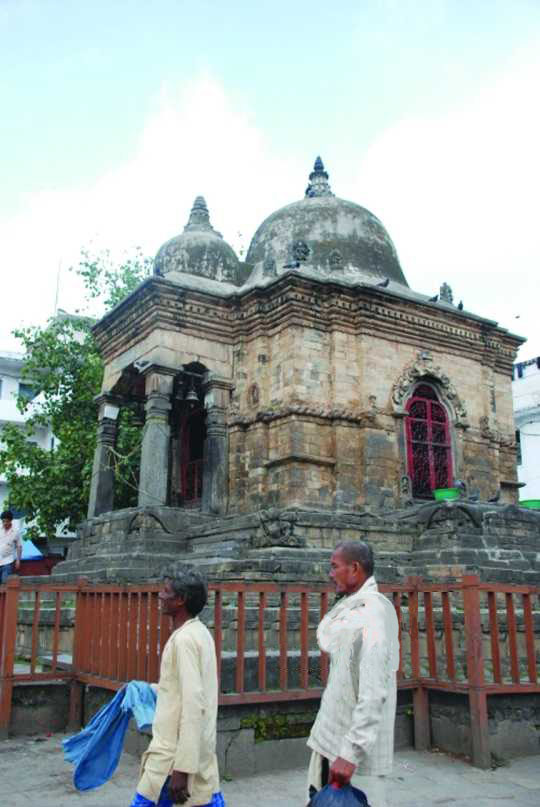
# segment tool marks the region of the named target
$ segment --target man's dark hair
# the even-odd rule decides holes
[[[0,515],[0,520],[6,519],[13,520],[13,512],[9,510],[4,510]]]
[[[372,548],[365,542],[359,541],[357,542],[344,542],[337,545],[335,549],[340,552],[348,563],[358,562],[362,567],[365,573],[369,577],[373,576],[374,569],[374,558]]]
[[[187,568],[185,569],[175,570],[165,575],[165,580],[169,581],[176,596],[184,598],[187,611],[193,616],[197,616],[203,609],[207,602],[208,596],[207,583],[203,576],[197,571],[193,569]]]

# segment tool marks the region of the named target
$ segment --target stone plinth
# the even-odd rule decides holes
[[[413,506],[397,510],[331,513],[313,510],[271,508],[244,515],[215,517],[193,510],[166,507],[126,509],[91,519],[82,525],[79,539],[70,550],[67,560],[55,567],[52,578],[56,580],[74,579],[81,575],[93,580],[146,581],[160,577],[168,566],[177,562],[193,563],[205,571],[211,580],[241,580],[318,581],[326,579],[329,557],[336,544],[344,541],[367,540],[375,549],[379,582],[393,582],[414,573],[435,581],[473,572],[488,581],[539,583],[540,513],[509,505],[446,502]]]

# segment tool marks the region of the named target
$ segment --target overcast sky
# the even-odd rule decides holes
[[[446,280],[467,308],[529,338],[518,358],[540,355],[540,316],[538,302],[540,187],[540,0],[346,0],[342,2],[183,0],[0,0],[0,155],[0,249],[3,290],[0,349],[18,349],[10,333],[16,325],[40,323],[53,313],[60,268],[59,306],[70,311],[80,306],[79,292],[68,269],[83,248],[109,248],[117,252],[139,246],[149,255],[184,227],[194,196],[205,195],[213,224],[237,250],[246,249],[258,224],[276,208],[302,197],[313,161],[320,153],[329,172],[333,192],[369,208],[382,220],[395,244],[410,286],[433,295]]]

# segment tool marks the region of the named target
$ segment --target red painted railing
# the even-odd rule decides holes
[[[490,764],[487,721],[487,695],[539,692],[537,659],[540,637],[533,620],[540,607],[539,588],[482,583],[473,575],[456,582],[433,584],[409,577],[404,584],[379,586],[394,604],[400,626],[400,659],[398,687],[412,689],[416,748],[429,748],[429,689],[467,694],[469,698],[474,763],[486,767]],[[116,690],[130,679],[158,681],[160,654],[170,633],[169,620],[161,615],[158,598],[159,585],[127,586],[80,583],[72,585],[28,584],[16,577],[0,588],[0,732],[8,732],[13,684],[25,681],[62,680],[71,681],[71,718],[76,722],[83,684]],[[328,658],[316,648],[316,627],[333,596],[328,585],[229,582],[210,585],[209,605],[202,616],[214,634],[220,679],[220,704],[232,704],[319,698],[328,676]],[[74,624],[65,626],[66,616],[74,612]]]

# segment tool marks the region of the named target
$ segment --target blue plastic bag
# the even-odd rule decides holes
[[[310,803],[310,807],[369,807],[366,795],[360,790],[350,785],[347,785],[341,788],[337,788],[332,785],[326,785],[313,797]]]
[[[168,795],[168,787],[169,779],[167,779],[162,789],[158,802],[156,804],[140,794],[136,793],[130,807],[174,807]],[[201,807],[226,807],[226,804],[220,791],[214,794],[210,803]]]
[[[125,736],[131,716],[135,717],[139,730],[152,724],[155,708],[156,696],[148,683],[144,682],[132,681],[116,693],[115,697],[94,715],[92,719],[81,732],[63,741],[65,759],[75,765],[73,780],[77,790],[85,791],[99,787],[109,780],[116,770],[122,752]]]

